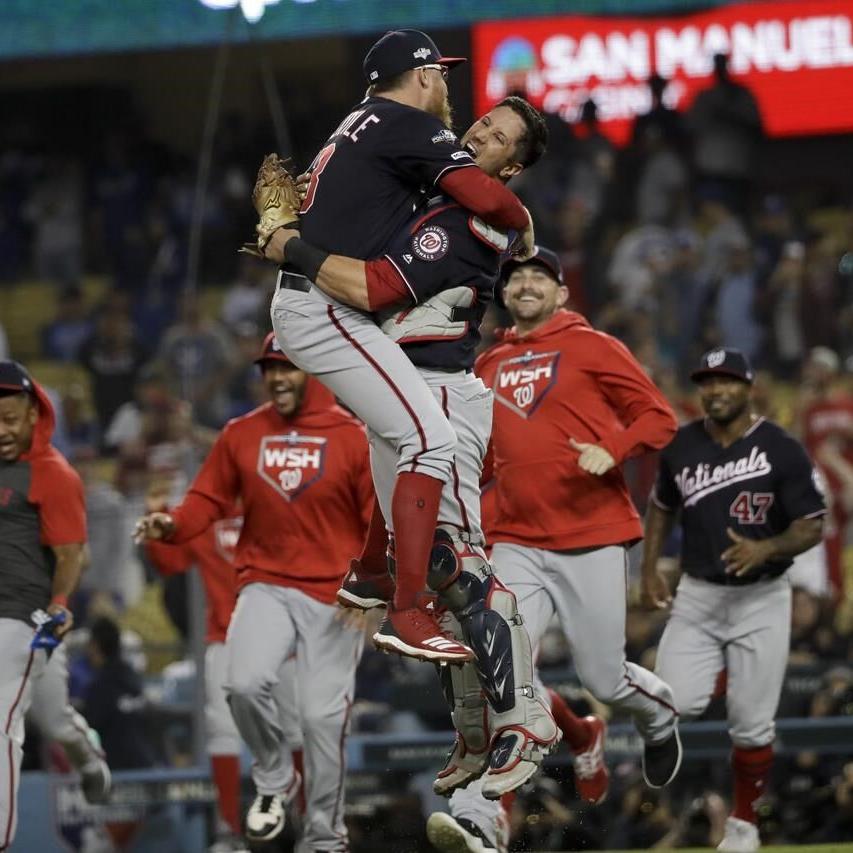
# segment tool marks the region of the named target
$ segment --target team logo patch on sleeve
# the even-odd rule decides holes
[[[498,367],[493,387],[496,399],[522,417],[526,419],[534,413],[556,382],[560,352],[549,352],[536,354],[529,353],[502,361]]]
[[[457,137],[450,129],[442,129],[431,138],[431,142],[435,144],[444,143],[452,144],[457,141]]]
[[[222,519],[214,523],[215,544],[216,550],[221,557],[229,563],[233,563],[236,557],[236,550],[243,524],[243,517]]]
[[[449,237],[447,233],[442,227],[434,225],[427,225],[416,233],[412,239],[412,250],[417,257],[425,261],[438,261],[447,254],[449,247]]]
[[[257,469],[260,476],[288,501],[294,499],[323,476],[327,439],[322,437],[305,436],[293,432],[287,435],[267,436],[261,440]]]

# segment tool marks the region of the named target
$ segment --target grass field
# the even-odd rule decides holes
[[[835,844],[791,846],[762,846],[759,853],[853,853],[853,843],[835,843]],[[677,853],[706,853],[712,848],[679,848]],[[640,853],[640,851],[610,851],[610,853]]]

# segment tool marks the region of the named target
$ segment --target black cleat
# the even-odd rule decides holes
[[[665,740],[658,744],[646,743],[643,756],[642,765],[643,775],[647,785],[652,788],[658,789],[667,786],[676,776],[680,768],[682,760],[682,747],[677,725],[671,735]]]

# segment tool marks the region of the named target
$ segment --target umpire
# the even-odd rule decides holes
[[[708,705],[720,674],[726,672],[729,731],[734,747],[732,757],[734,784],[733,807],[719,851],[756,851],[760,846],[755,807],[769,779],[773,759],[774,721],[788,658],[791,612],[791,588],[786,573],[794,557],[820,542],[825,505],[814,468],[803,447],[779,426],[751,412],[753,372],[745,356],[735,349],[716,349],[705,354],[691,377],[697,385],[706,417],[683,426],[660,456],[658,476],[647,512],[642,577],[644,604],[661,609],[670,603],[667,585],[656,568],[664,543],[680,511],[682,528],[681,577],[670,617],[659,646],[656,672],[670,685],[682,720],[699,716]]]
[[[15,835],[17,815],[16,799],[24,741],[24,718],[31,700],[32,683],[41,673],[47,660],[45,651],[30,648],[36,631],[31,616],[37,609],[65,619],[53,632],[60,638],[74,623],[66,602],[77,585],[83,565],[86,539],[86,520],[82,480],[50,442],[56,419],[49,399],[21,365],[13,361],[0,361],[0,647],[3,651],[0,679],[0,722],[3,726],[0,747],[0,852],[10,847]]]

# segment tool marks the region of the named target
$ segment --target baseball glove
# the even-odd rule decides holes
[[[299,229],[298,217],[301,201],[294,178],[277,154],[273,153],[265,157],[259,169],[252,196],[253,203],[259,217],[256,229],[258,236],[256,243],[246,243],[240,251],[263,257],[263,251],[273,233],[279,228],[285,226]]]

